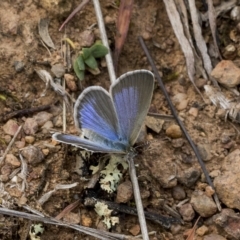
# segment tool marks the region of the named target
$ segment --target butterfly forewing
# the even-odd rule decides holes
[[[104,138],[108,139],[112,141],[118,141],[119,134],[118,131],[118,122],[114,106],[111,97],[107,91],[100,87],[90,87],[85,90],[82,93],[75,104],[74,111],[74,117],[76,126],[84,131],[84,129],[89,130],[96,133]]]
[[[96,141],[98,140],[93,141],[85,139],[81,137],[79,137],[72,135],[58,133],[54,133],[52,137],[57,141],[68,144],[70,144],[77,147],[82,148],[86,150],[94,152],[113,153],[124,153],[125,151],[121,149],[117,146],[113,146],[110,141],[108,146],[103,142],[105,141]]]
[[[113,99],[114,105],[117,115],[119,126],[120,135],[128,142],[128,144],[132,146],[135,143],[144,120],[147,114],[151,101],[153,91],[154,83],[154,78],[153,74],[149,71],[145,70],[138,70],[129,72],[121,76],[112,86],[110,90],[110,93]]]

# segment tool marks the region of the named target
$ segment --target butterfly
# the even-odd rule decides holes
[[[76,127],[82,131],[82,137],[66,134],[56,133],[52,136],[54,140],[64,143],[73,145],[80,148],[93,152],[114,153],[124,154],[129,152],[136,141],[151,103],[154,85],[154,76],[149,70],[134,70],[126,73],[120,76],[111,86],[108,93],[104,88],[97,86],[88,87],[81,93],[76,102],[74,108],[74,119]]]

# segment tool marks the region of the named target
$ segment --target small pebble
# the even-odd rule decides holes
[[[52,119],[53,115],[50,113],[43,111],[38,113],[34,116],[34,118],[39,126],[43,126],[44,124],[45,123],[50,120]]]
[[[178,181],[187,187],[190,187],[194,185],[199,178],[201,173],[200,172],[199,170],[193,167],[189,168],[185,170],[180,172],[177,177]]]
[[[12,167],[9,165],[6,164],[2,166],[1,169],[1,174],[4,175],[10,175],[12,170]]]
[[[175,186],[172,190],[172,195],[174,199],[178,200],[182,200],[186,198],[186,194],[184,190],[181,186],[177,185],[179,186]]]
[[[179,126],[177,125],[173,125],[169,126],[166,130],[166,135],[171,138],[178,138],[182,137],[182,132]]]
[[[203,161],[205,161],[205,162],[210,160],[212,159],[211,148],[209,144],[203,144],[199,143],[198,145],[197,143],[197,147],[199,151],[199,153]]]
[[[23,192],[22,194],[21,190],[15,187],[13,188],[7,188],[6,190],[9,194],[10,196],[18,199],[22,196]]]
[[[61,78],[65,73],[65,68],[63,64],[59,63],[58,63],[54,65],[53,65],[51,69],[52,73],[58,78]]]
[[[137,224],[133,226],[128,230],[133,236],[136,236],[140,234],[140,229],[141,231],[140,227],[141,226]]]
[[[60,116],[55,117],[53,121],[53,123],[55,127],[62,127],[63,123],[62,116],[58,115]]]
[[[9,135],[14,136],[17,131],[19,127],[16,121],[12,120],[8,120],[6,124],[4,126],[3,124],[3,129],[4,133]]]
[[[29,144],[31,144],[35,141],[35,137],[31,136],[25,136],[25,142]]]
[[[193,116],[196,117],[198,116],[198,108],[191,107],[188,113]]]
[[[173,224],[173,226],[172,224],[170,229],[172,234],[175,235],[179,233],[180,233],[180,232],[182,229],[181,225],[177,224]]]
[[[183,220],[188,222],[192,221],[195,216],[195,213],[191,204],[189,203],[183,205],[179,208],[179,212],[183,218]]]
[[[152,130],[157,133],[161,133],[160,132],[162,129],[162,125],[163,127],[164,120],[156,118],[151,116],[147,116],[145,120],[145,122],[146,126]]]
[[[7,154],[6,156],[5,163],[10,165],[14,168],[20,167],[21,165],[20,161],[12,154]]]
[[[19,149],[26,147],[25,146],[25,141],[24,140],[22,141],[15,141],[15,146]]]
[[[76,83],[75,78],[73,75],[66,73],[65,75],[64,73],[64,77],[66,82],[67,87],[72,91],[77,91],[77,87]]]
[[[44,156],[40,148],[39,148],[31,145],[27,147],[22,150],[22,154],[25,159],[26,159],[28,163],[32,164],[33,166],[37,166],[36,165],[44,160]]]
[[[86,214],[82,214],[81,219],[81,225],[85,226],[86,227],[91,227],[93,223],[92,224],[92,219],[88,216]]]
[[[181,138],[177,138],[179,139],[172,139],[172,146],[175,148],[179,148],[183,146],[184,142],[185,141]]]
[[[211,178],[214,178],[220,175],[221,173],[221,171],[219,170],[214,170],[210,172],[209,175]]]
[[[117,190],[117,194],[116,201],[118,203],[125,203],[129,202],[132,198],[133,196],[133,192],[132,183],[130,181],[126,181],[122,183],[118,186]]]
[[[25,64],[23,62],[19,61],[15,61],[14,64],[15,71],[18,73],[22,72],[25,66]]]
[[[46,156],[48,155],[50,151],[48,150],[50,149],[42,149],[43,154]]]
[[[209,197],[213,196],[215,192],[213,188],[211,186],[207,186],[205,189],[205,194]]]
[[[205,236],[204,236],[202,240],[228,240],[226,238],[220,235],[213,233],[210,234]]]
[[[86,47],[91,47],[94,43],[95,39],[94,32],[93,34],[92,30],[86,30],[82,32],[81,32],[79,36],[80,37],[79,41],[81,46]]]
[[[38,130],[38,125],[37,121],[33,118],[27,118],[23,126],[23,131],[24,129],[25,134],[30,135],[34,135]]]
[[[69,223],[74,224],[79,224],[80,222],[80,215],[77,213],[69,212],[64,216],[63,220]]]
[[[208,234],[209,228],[206,226],[204,225],[200,227],[196,230],[197,235],[202,236],[204,236],[207,232]]]
[[[53,124],[52,121],[48,120],[50,121],[48,121],[45,123],[44,124],[41,128],[44,129],[50,130],[49,129],[53,128]]]
[[[216,205],[211,197],[209,197],[203,192],[199,190],[196,191],[195,190],[191,196],[191,200],[190,203],[192,204],[195,211],[198,212],[199,215],[203,217],[210,217],[213,215],[217,212],[217,208]]]
[[[0,175],[0,181],[4,183],[8,182],[9,180],[9,174],[4,174],[6,175]]]
[[[104,20],[104,21],[106,25],[111,24],[115,24],[116,19],[113,17],[107,15]]]

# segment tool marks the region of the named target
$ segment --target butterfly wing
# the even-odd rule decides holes
[[[124,153],[125,151],[120,149],[120,147],[114,146],[113,146],[110,141],[108,145],[103,141],[100,141],[100,139],[92,141],[92,140],[85,139],[77,136],[65,134],[57,133],[56,133],[51,137],[55,140],[66,144],[70,144],[77,147],[90,151],[94,152],[113,153]]]
[[[81,129],[88,134],[88,138],[94,142],[94,137],[91,133],[95,133],[100,136],[106,139],[110,140],[114,142],[118,142],[119,138],[118,127],[118,122],[117,117],[113,103],[109,93],[101,87],[89,87],[83,91],[77,100],[75,104],[74,111],[74,118],[76,126]]]
[[[135,142],[137,138],[142,125],[145,118],[149,109],[152,97],[154,84],[154,78],[153,74],[149,71],[145,70],[137,70],[135,71],[129,72],[121,76],[117,80],[110,88],[110,93],[112,97],[116,111],[119,124],[119,131],[122,138],[127,140],[128,144],[132,146]]]

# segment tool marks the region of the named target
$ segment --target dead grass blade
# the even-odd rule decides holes
[[[117,68],[119,56],[123,47],[124,43],[126,39],[129,27],[131,15],[132,13],[134,0],[122,0],[120,3],[120,5],[117,22],[117,31],[115,41],[114,60],[114,67],[116,72],[117,72]]]
[[[203,97],[201,93],[197,87],[195,83],[194,77],[195,73],[195,62],[194,53],[190,43],[189,42],[184,33],[184,29],[182,24],[181,21],[179,13],[177,10],[174,0],[164,0],[164,2],[167,12],[170,21],[173,29],[183,51],[186,61],[188,75],[190,80],[199,94]]]
[[[192,229],[189,230],[187,239],[185,240],[194,240],[196,228],[197,228],[197,224],[199,221],[201,217],[202,216],[199,216],[194,225]]]

